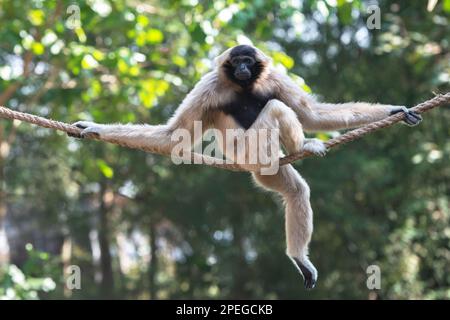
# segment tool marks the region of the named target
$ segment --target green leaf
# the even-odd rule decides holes
[[[176,65],[183,68],[184,67],[188,64],[187,63],[186,59],[179,55],[176,55],[172,57],[172,62]]]
[[[93,69],[97,67],[98,66],[98,62],[97,61],[92,55],[89,54],[84,56],[81,62],[81,65],[83,69]]]
[[[318,132],[320,133],[316,133],[315,136],[318,140],[319,139],[323,141],[326,141],[330,139],[330,135],[328,133],[322,132]]]
[[[34,9],[36,10],[30,10],[28,13],[28,18],[33,25],[38,26],[42,25],[44,21],[45,15],[43,11],[38,9]]]
[[[104,59],[105,55],[102,51],[95,49],[92,53],[93,57],[98,61],[100,61]]]
[[[136,37],[136,44],[140,47],[141,47],[145,46],[146,42],[146,33],[142,32],[139,32]]]
[[[144,106],[148,108],[152,107],[156,101],[157,97],[162,96],[166,93],[170,86],[168,82],[164,80],[154,79],[148,79],[141,82],[141,89],[139,92],[139,97]]]
[[[102,87],[101,82],[95,79],[94,79],[91,84],[91,88],[88,91],[93,94],[92,95],[93,98],[99,97],[102,91]]]
[[[114,174],[114,170],[103,160],[99,159],[98,161],[97,159],[97,165],[104,176],[109,179],[112,178]]]
[[[301,86],[304,91],[308,93],[312,93],[312,90],[306,83]]]
[[[151,28],[153,29],[149,29],[146,33],[146,40],[150,43],[154,44],[156,43],[160,43],[163,41],[164,37],[163,33],[160,30]]]
[[[294,60],[283,52],[274,52],[272,56],[273,60],[275,63],[279,63],[286,67],[287,69],[291,69],[294,65]]]
[[[189,29],[192,38],[195,42],[202,43],[205,41],[206,35],[202,28],[196,23],[196,24],[191,25],[190,30]]]
[[[38,55],[42,55],[44,53],[45,49],[43,45],[39,42],[33,42],[31,48],[34,54]]]
[[[450,0],[444,0],[443,5],[443,10],[449,13],[450,13]]]
[[[138,76],[140,74],[140,70],[138,66],[133,66],[129,68],[129,72],[128,73],[132,76]]]
[[[121,58],[118,62],[117,66],[119,70],[119,72],[124,74],[128,73],[129,67],[127,63],[122,59]]]
[[[138,15],[137,19],[137,23],[139,26],[146,27],[149,23],[149,18],[143,15]]]
[[[346,3],[338,5],[338,15],[339,19],[342,24],[347,25],[351,24],[352,20],[352,14],[351,16],[352,10],[352,4],[350,3],[344,2]]]
[[[75,32],[78,38],[78,39],[81,43],[85,43],[87,39],[86,35],[84,31],[81,27],[79,27],[75,29]]]

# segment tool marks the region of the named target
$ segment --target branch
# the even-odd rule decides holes
[[[24,61],[22,78],[23,80],[19,80],[15,82],[8,86],[4,92],[0,95],[0,105],[2,105],[12,97],[14,93],[18,90],[23,83],[23,81],[28,77],[31,72],[31,67],[30,69],[32,58],[33,56],[31,52],[27,51],[24,56],[23,61]]]

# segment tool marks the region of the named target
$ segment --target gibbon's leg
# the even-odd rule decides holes
[[[256,183],[266,189],[277,192],[281,195],[284,201],[285,209],[285,223],[287,250],[286,253],[293,262],[303,276],[305,288],[310,289],[314,288],[317,278],[317,270],[308,258],[308,245],[311,239],[313,228],[313,214],[310,203],[310,190],[308,185],[292,165],[287,165],[280,167],[277,175],[262,175],[258,173],[252,173]]]
[[[322,156],[326,153],[326,148],[324,144],[321,140],[313,138],[305,138],[304,135],[302,126],[295,112],[281,101],[276,99],[273,99],[268,102],[254,123],[249,129],[253,129],[257,131],[259,129],[278,129],[281,142],[289,154],[297,152],[303,149]]]
[[[252,173],[255,182],[264,188],[279,193],[283,198],[285,207],[287,254],[295,264],[304,278],[304,283],[306,288],[310,289],[314,287],[317,279],[317,270],[308,258],[308,245],[310,241],[313,227],[312,220],[312,211],[309,199],[310,193],[309,186],[292,165],[287,165],[279,168],[278,172],[274,175],[264,175],[260,173]],[[326,152],[326,148],[320,140],[316,139],[305,139],[301,125],[292,109],[288,107],[279,100],[270,100],[255,122],[250,128],[256,129],[271,129],[278,128],[280,131],[280,138],[287,152],[291,153],[299,151],[303,148],[317,154],[322,155]]]
[[[306,109],[302,112],[303,116],[301,116],[303,126],[307,131],[330,130],[337,130],[358,127],[383,119],[395,113],[402,112],[405,114],[404,122],[411,126],[417,125],[421,122],[422,118],[419,114],[402,106],[398,106],[366,103],[362,102],[354,102],[339,104],[319,103],[315,102],[311,104],[311,109]]]
[[[222,133],[222,138],[228,138],[223,140],[219,140],[219,146],[228,159],[235,163],[239,164],[241,168],[251,171],[255,171],[259,168],[263,174],[274,175],[278,170],[278,161],[282,153],[279,147],[280,142],[289,154],[297,152],[303,149],[318,155],[323,156],[326,152],[326,146],[320,139],[308,139],[304,137],[302,127],[295,112],[281,101],[274,99],[269,101],[260,113],[253,124],[245,131],[240,127],[235,125],[235,122],[229,123],[224,119],[220,119],[219,123],[227,124],[218,128]],[[230,139],[228,135],[230,128],[234,139]]]

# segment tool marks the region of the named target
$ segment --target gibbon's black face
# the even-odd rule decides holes
[[[253,47],[246,45],[240,45],[233,48],[230,53],[228,58],[224,65],[225,70],[228,77],[234,82],[243,87],[247,87],[252,85],[255,82],[262,71],[262,64],[256,60],[256,51]]]

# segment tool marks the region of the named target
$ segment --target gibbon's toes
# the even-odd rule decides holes
[[[84,129],[88,127],[90,123],[86,121],[78,121],[72,124],[72,125],[77,127],[81,129]]]
[[[74,123],[71,125],[78,127],[80,129],[85,129],[91,125],[92,124],[94,124],[91,122],[83,121],[79,121]],[[84,136],[80,133],[81,134],[77,134],[67,133],[68,136],[76,138],[84,138]]]
[[[97,138],[100,136],[101,130],[101,125],[94,123],[96,122],[83,121],[79,121],[74,123],[73,124],[73,125],[81,129],[83,129],[82,130],[79,136],[70,134],[67,135],[72,136],[73,136],[81,138]]]
[[[313,138],[315,139],[306,139],[305,143],[303,147],[304,150],[312,153],[319,156],[325,156],[327,151],[327,148],[323,141]]]
[[[304,279],[304,285],[306,289],[312,289],[315,287],[317,280],[317,271],[313,265],[310,261],[306,259],[302,262],[297,258],[292,258],[295,263]]]

